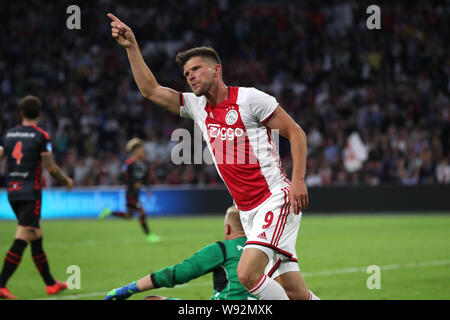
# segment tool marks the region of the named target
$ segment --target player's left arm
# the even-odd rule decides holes
[[[3,158],[4,154],[4,149],[0,144],[0,162]]]
[[[203,248],[189,258],[178,264],[164,268],[131,283],[129,285],[111,290],[105,298],[105,300],[126,299],[135,293],[142,292],[163,287],[171,288],[179,284],[184,284],[209,272],[224,262],[224,256],[221,248],[218,243],[214,243]]]
[[[179,284],[183,284],[200,277],[210,272],[224,262],[224,255],[219,243],[214,243],[203,248],[195,253],[189,258],[180,263],[174,265],[160,270],[151,274],[150,279],[154,288],[165,287],[169,288]],[[142,288],[146,288],[145,284],[150,284],[144,277],[144,281],[137,283],[140,289],[143,284]]]
[[[71,190],[74,184],[72,179],[57,165],[55,161],[52,153],[48,151],[46,151],[41,153],[41,161],[43,168],[45,168],[50,174],[53,178],[66,185],[67,190]]]
[[[265,124],[268,127],[274,130],[279,130],[280,135],[288,139],[290,143],[293,162],[292,180],[289,195],[289,200],[294,213],[297,214],[307,208],[308,204],[309,204],[308,193],[305,181],[307,150],[307,139],[306,134],[302,128],[295,122],[281,106],[278,106],[270,118]]]

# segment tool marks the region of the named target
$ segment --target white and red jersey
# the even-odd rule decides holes
[[[279,105],[275,98],[254,88],[236,87],[229,87],[228,99],[215,106],[210,106],[204,96],[197,97],[194,93],[181,93],[181,101],[180,116],[192,119],[196,122],[202,131],[205,140],[219,174],[230,192],[238,209],[245,211],[253,209],[270,197],[273,193],[278,192],[289,183],[282,169],[278,152],[275,146],[272,132],[264,123],[268,121]]]

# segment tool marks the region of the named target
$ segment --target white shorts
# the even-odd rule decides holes
[[[289,190],[289,186],[273,194],[265,201],[257,207],[248,211],[241,211],[240,216],[243,227],[247,237],[247,241],[244,249],[251,248],[256,248],[266,253],[269,259],[265,272],[268,276],[275,278],[284,273],[291,271],[299,271],[297,256],[295,247],[302,214],[301,212],[297,215],[291,212],[288,196]]]

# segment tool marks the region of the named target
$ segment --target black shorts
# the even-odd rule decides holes
[[[10,204],[15,214],[17,219],[20,226],[25,226],[37,228],[40,228],[41,206],[41,198],[36,200],[30,200],[10,201]]]
[[[134,192],[127,192],[126,195],[126,207],[130,209],[139,209],[142,207],[140,203],[139,202],[139,192],[132,191]]]

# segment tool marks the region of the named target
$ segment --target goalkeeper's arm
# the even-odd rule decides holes
[[[221,248],[217,242],[202,249],[189,258],[180,263],[160,270],[153,273],[149,276],[143,278],[138,281],[138,287],[147,290],[155,288],[166,287],[170,288],[176,285],[183,284],[209,273],[224,262],[224,255]]]
[[[181,263],[162,269],[144,277],[124,287],[115,289],[110,292],[105,299],[126,299],[132,294],[162,287],[166,287],[170,288],[179,284],[183,284],[210,272],[220,265],[224,262],[224,254],[218,242],[205,247]]]

